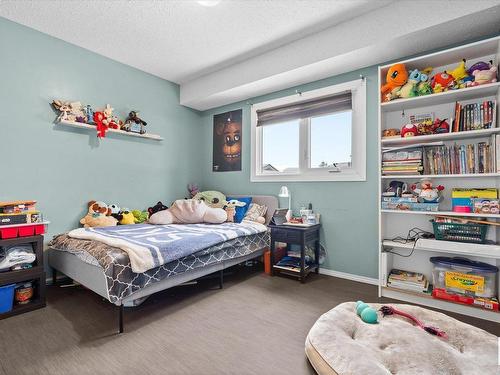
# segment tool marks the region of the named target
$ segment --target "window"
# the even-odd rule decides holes
[[[366,181],[366,111],[365,107],[366,95],[366,84],[363,79],[257,104],[252,107],[252,181]]]

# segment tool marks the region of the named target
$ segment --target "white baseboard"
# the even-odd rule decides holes
[[[374,278],[347,273],[326,269],[320,268],[320,274],[346,279],[359,282],[375,285],[378,285],[378,279]]]

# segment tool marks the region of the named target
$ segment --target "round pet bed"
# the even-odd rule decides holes
[[[448,336],[447,340],[433,336],[421,329],[405,318],[395,315],[379,318],[379,324],[365,324],[356,314],[354,301],[339,305],[321,316],[311,329],[306,339],[305,348],[307,357],[318,374],[323,375],[350,375],[407,374],[497,374],[498,367],[498,346],[497,337],[483,330],[461,322],[443,314],[416,306],[393,304],[389,305],[413,315],[426,324],[444,330]],[[370,306],[378,310],[382,305],[369,302]]]

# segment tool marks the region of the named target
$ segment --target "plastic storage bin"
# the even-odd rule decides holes
[[[498,267],[486,263],[474,261],[465,258],[453,257],[431,257],[430,260],[433,264],[433,268],[432,275],[434,288],[443,289],[450,293],[455,293],[477,297],[492,298],[496,297],[496,292]]]
[[[484,224],[466,223],[468,224],[454,223],[444,223],[432,221],[435,238],[439,240],[453,241],[471,243],[485,243],[488,225]]]
[[[12,284],[8,285],[0,286],[0,314],[8,312],[12,310],[14,297],[15,284]]]

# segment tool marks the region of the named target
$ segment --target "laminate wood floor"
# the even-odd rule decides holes
[[[79,374],[122,374],[198,374],[202,375],[243,374],[315,374],[304,355],[304,341],[309,329],[320,315],[342,302],[360,300],[378,302],[375,286],[314,274],[303,284],[288,278],[267,276],[258,270],[247,267],[240,267],[227,277],[224,289],[217,289],[217,279],[202,281],[196,285],[178,287],[152,296],[143,305],[125,310],[125,334],[117,334],[118,313],[116,308],[95,294],[81,287],[72,288],[48,287],[48,306],[43,309],[0,321],[0,375],[28,374]],[[454,315],[459,319],[500,335],[500,325],[480,320]]]

